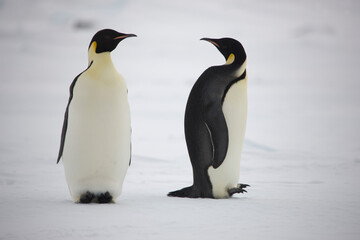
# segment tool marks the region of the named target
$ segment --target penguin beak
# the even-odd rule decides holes
[[[218,48],[220,48],[220,46],[216,43],[214,39],[208,38],[202,38],[199,40],[204,40],[210,42],[211,43]]]
[[[130,37],[137,37],[137,35],[133,34],[124,34],[122,35],[121,35],[117,37],[114,38],[114,40],[120,39],[124,39]]]

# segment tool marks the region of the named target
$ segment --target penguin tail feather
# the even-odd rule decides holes
[[[169,192],[168,195],[168,197],[174,197],[191,198],[197,198],[204,197],[199,191],[198,192],[194,186],[190,186],[173,192]]]

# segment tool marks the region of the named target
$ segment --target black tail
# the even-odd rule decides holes
[[[193,194],[193,187],[191,186],[189,187],[183,188],[183,189],[171,192],[169,192],[167,196],[172,197],[183,197],[181,198],[187,197],[191,197]]]
[[[169,192],[167,196],[172,197],[192,198],[213,198],[212,194],[200,191],[199,189],[193,186],[191,186],[189,187],[183,188],[183,189],[171,192]]]

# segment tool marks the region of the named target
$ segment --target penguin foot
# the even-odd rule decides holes
[[[84,203],[86,204],[91,203],[95,196],[94,195],[94,194],[88,191],[87,192],[81,195],[79,203]]]
[[[236,193],[241,193],[248,192],[244,189],[247,187],[250,187],[250,185],[246,184],[238,184],[237,187],[229,189],[228,188],[228,192],[229,196],[231,196]]]
[[[113,198],[108,191],[104,193],[101,193],[101,194],[97,196],[98,203],[102,204],[105,203],[111,203],[113,199]]]

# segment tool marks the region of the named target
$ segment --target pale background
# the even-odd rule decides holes
[[[360,204],[360,93],[359,67],[360,63],[360,3],[355,0],[339,1],[245,0],[171,1],[162,0],[146,1],[84,1],[56,1],[0,0],[0,239],[328,239],[359,239]],[[112,54],[115,65],[127,81],[131,108],[133,159],[124,183],[124,191],[115,205],[78,205],[72,203],[66,184],[62,164],[56,165],[63,117],[68,97],[68,88],[75,76],[87,67],[87,47],[94,33],[103,28],[112,28],[121,32],[138,34],[138,38],[125,39]],[[243,43],[248,55],[248,75],[249,115],[241,167],[240,182],[250,184],[249,193],[226,200],[167,198],[167,192],[191,185],[192,179],[191,166],[187,154],[183,130],[183,117],[187,97],[194,82],[207,67],[225,63],[222,56],[211,44],[198,40],[203,37],[221,38],[226,36],[235,38]]]

